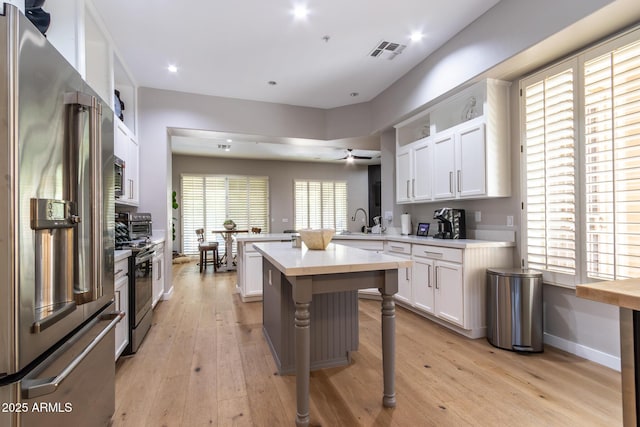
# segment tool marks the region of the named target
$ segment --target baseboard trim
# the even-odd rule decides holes
[[[621,371],[621,362],[620,357],[609,354],[562,338],[545,333],[544,336],[544,343],[586,359],[613,369],[619,372]]]
[[[166,300],[170,300],[172,297],[174,292],[174,288],[172,285],[171,288],[169,290],[162,294],[161,300],[166,301]]]

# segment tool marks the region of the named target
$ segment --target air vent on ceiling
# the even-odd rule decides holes
[[[384,41],[379,42],[369,54],[369,56],[376,58],[386,58],[390,60],[394,59],[398,55],[407,47],[404,45],[397,43],[382,40]]]

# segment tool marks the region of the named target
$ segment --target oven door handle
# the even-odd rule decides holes
[[[156,252],[151,252],[147,254],[146,254],[140,258],[136,257],[136,264],[139,264],[150,260],[154,257],[155,253]]]
[[[38,379],[26,379],[22,381],[22,392],[23,398],[28,399],[34,398],[50,394],[55,392],[59,386],[71,373],[107,335],[126,314],[121,311],[113,311],[115,312],[106,313],[98,317],[98,321],[105,320],[111,320],[109,324],[84,348],[81,353],[72,360],[59,374],[54,377]]]

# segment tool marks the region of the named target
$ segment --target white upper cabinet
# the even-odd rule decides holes
[[[412,169],[413,175],[412,188],[413,201],[431,200],[433,196],[433,182],[434,150],[433,140],[427,138],[417,142],[412,148],[413,158]]]
[[[47,33],[47,38],[51,43],[81,75],[99,96],[117,113],[115,94],[116,89],[120,94],[120,100],[126,105],[123,114],[123,122],[133,135],[137,134],[136,114],[137,108],[137,86],[126,66],[118,54],[110,34],[93,4],[90,0],[65,0],[45,2],[43,9],[51,14],[51,23]]]
[[[397,203],[408,203],[429,200],[433,199],[433,177],[434,147],[432,138],[427,137],[412,144],[398,148],[396,156],[396,164],[397,176],[396,185]]]
[[[138,206],[139,202],[139,148],[136,138],[125,124],[116,118],[114,121],[114,155],[124,161],[124,180],[122,186],[122,195],[115,200],[116,204],[125,205]]]
[[[454,172],[456,168],[455,159],[455,141],[453,133],[449,133],[441,135],[436,135],[434,142],[434,155],[438,160],[435,164],[433,172],[434,186],[434,197],[437,199],[451,199],[455,197],[455,191]]]
[[[396,156],[410,152],[412,165],[409,188],[411,197],[407,197],[407,171],[400,169],[400,161],[397,162],[397,203],[424,201],[475,198],[506,197],[511,195],[510,145],[508,140],[509,120],[508,92],[510,83],[487,79],[471,86],[396,126]]]
[[[412,201],[411,190],[411,182],[413,174],[411,170],[412,164],[412,155],[410,147],[400,147],[396,154],[396,169],[397,173],[396,186],[397,203],[403,203]]]

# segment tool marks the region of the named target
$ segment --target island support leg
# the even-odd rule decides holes
[[[295,354],[296,358],[295,362],[296,376],[296,427],[307,427],[310,421],[309,408],[310,344],[310,307],[312,291],[310,278],[296,278],[293,288],[293,297],[295,305]]]
[[[384,389],[383,390],[383,407],[392,408],[396,406],[395,381],[395,303],[392,296],[397,292],[397,270],[388,270],[385,275],[385,287],[380,290],[382,297],[382,317],[381,321],[382,327],[382,348]]]
[[[637,421],[640,420],[640,396],[638,388],[640,383],[640,312],[631,309],[620,307],[620,334],[621,356],[621,367],[623,407],[623,424],[625,427],[637,425]]]

